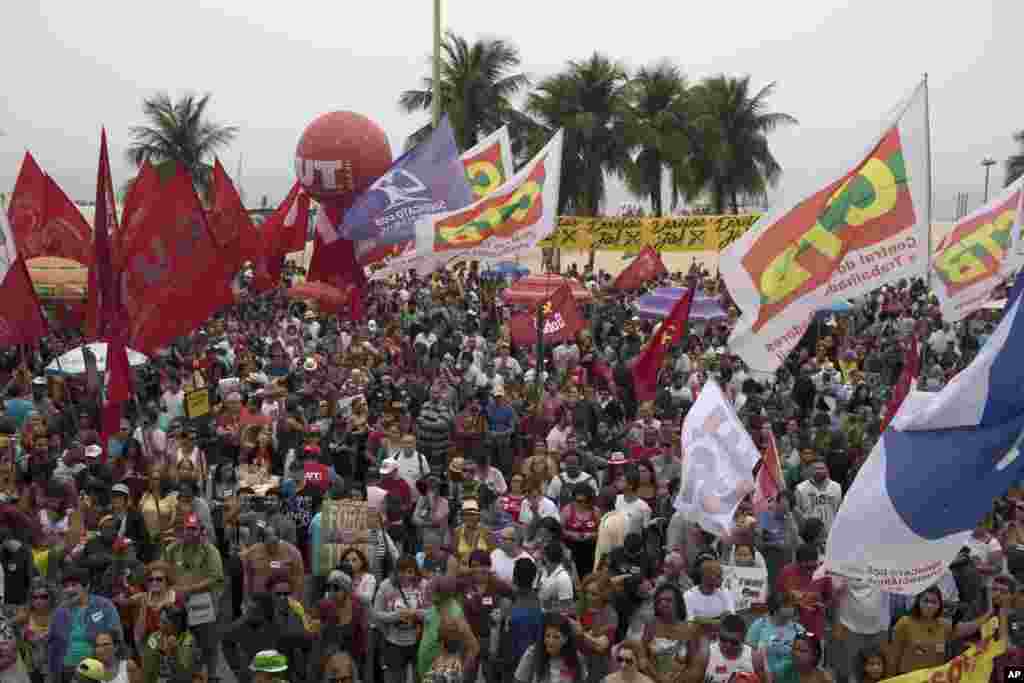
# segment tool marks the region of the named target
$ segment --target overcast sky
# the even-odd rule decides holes
[[[243,186],[251,204],[266,193],[276,203],[292,184],[294,148],[305,125],[320,113],[345,108],[368,115],[384,127],[395,151],[427,115],[405,115],[396,106],[399,92],[418,85],[429,68],[432,0],[380,0],[325,3],[306,0],[178,0],[174,2],[86,3],[69,0],[20,0],[4,4],[3,72],[0,123],[0,191],[12,188],[25,149],[76,199],[93,198],[100,126],[107,126],[117,185],[134,173],[123,158],[130,125],[142,123],[140,101],[157,90],[213,92],[212,117],[241,127],[240,135],[222,158],[232,176],[244,155]],[[936,219],[950,217],[956,192],[969,192],[972,206],[980,201],[985,177],[979,162],[988,154],[1001,161],[1015,151],[1010,134],[1024,127],[1021,91],[1020,28],[1024,23],[1024,4],[1015,0],[977,0],[967,3],[914,0],[805,0],[680,3],[657,0],[619,2],[521,0],[509,3],[445,0],[445,27],[471,38],[493,36],[509,39],[522,49],[523,70],[535,81],[598,49],[635,67],[668,57],[693,80],[715,73],[750,74],[757,85],[778,81],[772,108],[797,116],[801,125],[774,133],[769,141],[785,172],[774,200],[790,201],[818,188],[864,152],[885,113],[929,72]],[[630,197],[616,185],[608,197],[612,208]],[[1003,184],[1002,163],[992,169],[994,186]]]

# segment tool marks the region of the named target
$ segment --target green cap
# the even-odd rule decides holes
[[[257,653],[254,657],[250,666],[250,671],[259,672],[276,673],[286,671],[288,667],[287,658],[282,654],[275,650],[265,650]]]

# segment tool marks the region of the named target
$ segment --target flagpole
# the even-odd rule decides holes
[[[442,33],[441,26],[441,0],[434,0],[433,7],[433,67],[432,90],[432,122],[434,130],[439,126],[441,117],[441,90],[440,86],[441,76],[441,37]]]
[[[927,173],[926,210],[927,242],[926,283],[929,290],[931,289],[932,234],[932,160],[930,142],[931,133],[930,128],[930,114],[928,76],[926,72],[923,76],[925,119],[925,139],[927,162]]]

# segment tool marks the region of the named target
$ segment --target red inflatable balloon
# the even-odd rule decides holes
[[[321,202],[344,206],[349,205],[354,197],[387,171],[392,163],[391,150],[384,131],[375,123],[363,115],[347,111],[337,111],[318,116],[303,132],[296,149],[295,166],[297,176],[305,191]]]

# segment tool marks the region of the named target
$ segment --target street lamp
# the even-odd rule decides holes
[[[989,191],[989,179],[991,167],[997,163],[991,156],[987,156],[982,160],[981,164],[985,169],[985,184],[983,204],[987,203]]]

